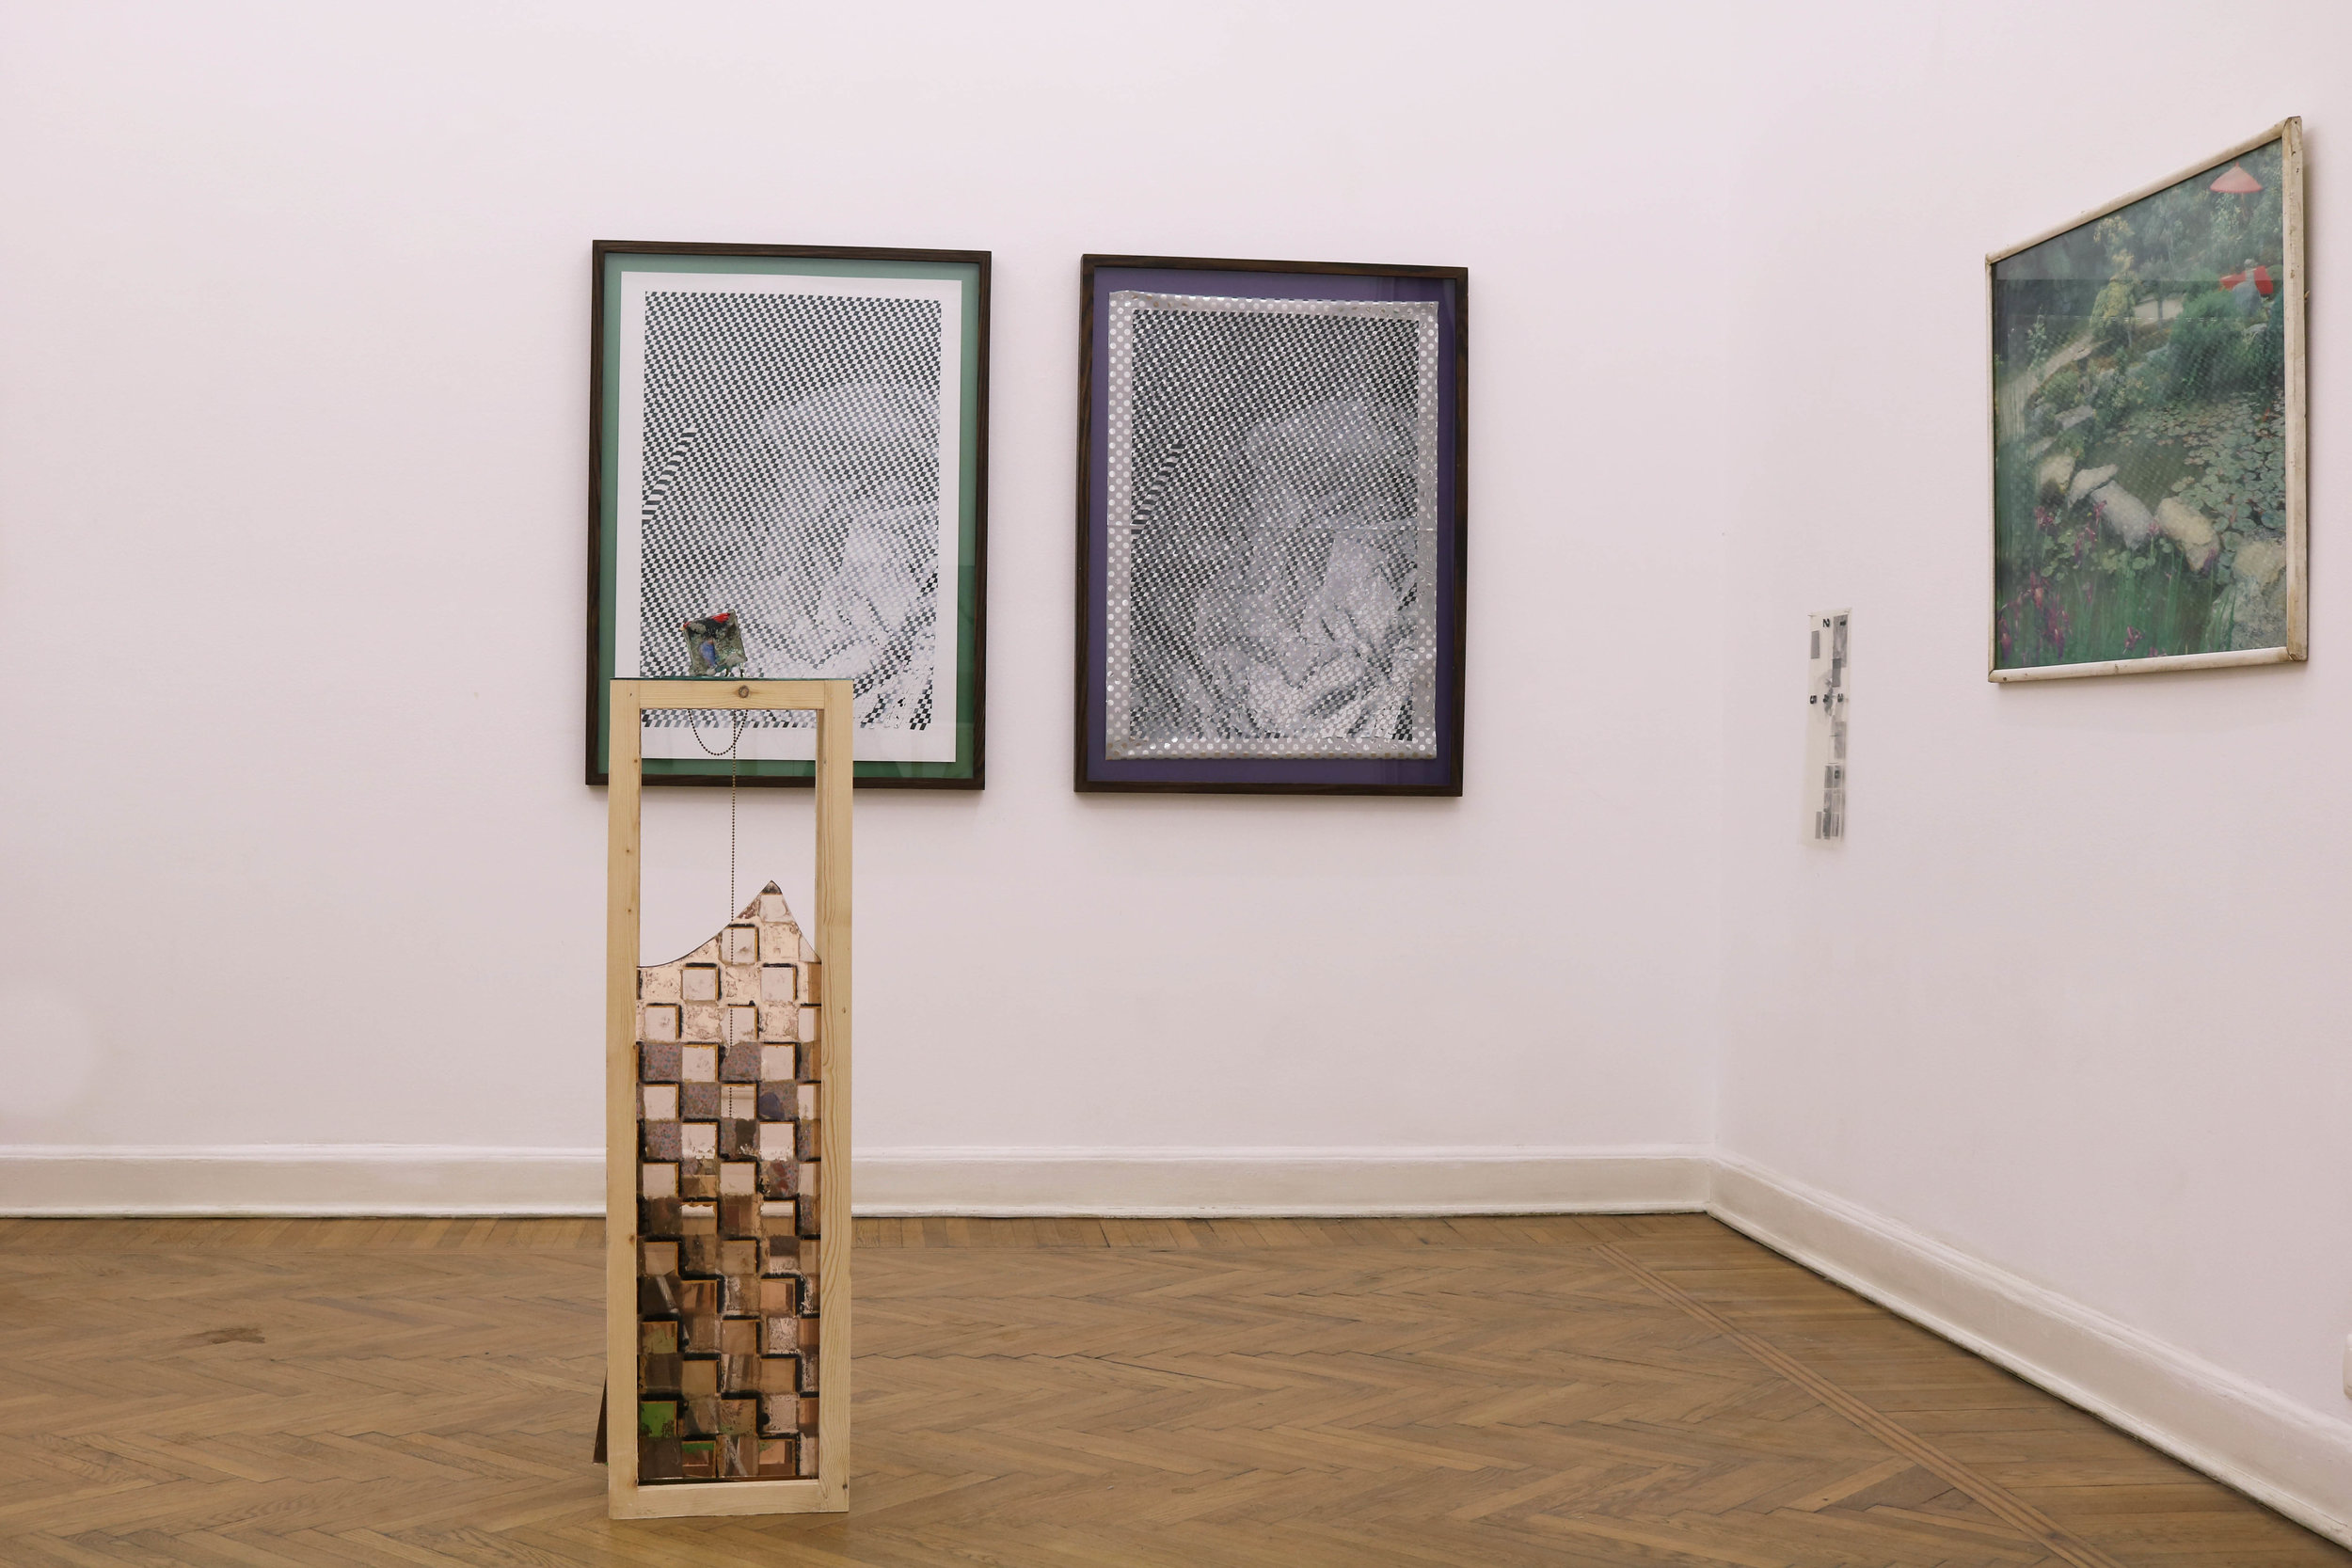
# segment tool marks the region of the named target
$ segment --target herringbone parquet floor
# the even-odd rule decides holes
[[[600,1227],[593,1221],[0,1221],[0,1560],[10,1564],[568,1568],[568,1564],[1257,1568],[1639,1565],[2261,1568],[2352,1563],[2350,1556],[2114,1431],[1698,1216],[1430,1221],[861,1221],[853,1511],[847,1516],[611,1524],[589,1448],[600,1375]]]

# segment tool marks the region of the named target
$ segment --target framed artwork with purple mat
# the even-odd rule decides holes
[[[1461,795],[1467,542],[1467,273],[1466,268],[1088,255],[1082,261],[1074,785],[1081,791]]]

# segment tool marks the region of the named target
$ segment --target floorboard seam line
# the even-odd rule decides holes
[[[1592,1249],[1671,1305],[1726,1338],[1752,1357],[1802,1388],[1850,1421],[1976,1499],[1999,1518],[2077,1568],[2124,1568],[2117,1560],[2064,1530],[2055,1520],[1759,1337],[1742,1329],[1610,1243]]]

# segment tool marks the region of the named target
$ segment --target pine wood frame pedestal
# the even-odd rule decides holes
[[[845,1511],[849,1508],[850,1277],[850,872],[853,696],[849,681],[634,680],[611,684],[607,1021],[607,1305],[609,1516],[618,1519]],[[797,710],[818,713],[814,942],[825,974],[820,997],[821,1226],[818,1465],[816,1479],[638,1483],[637,975],[641,961],[642,715],[647,709]]]

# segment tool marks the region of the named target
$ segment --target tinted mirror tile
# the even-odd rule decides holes
[[[750,1120],[728,1120],[719,1123],[722,1158],[750,1162],[758,1159],[762,1152],[761,1123]]]
[[[639,1445],[639,1477],[641,1481],[655,1481],[682,1480],[680,1445],[677,1438],[641,1438]]]

